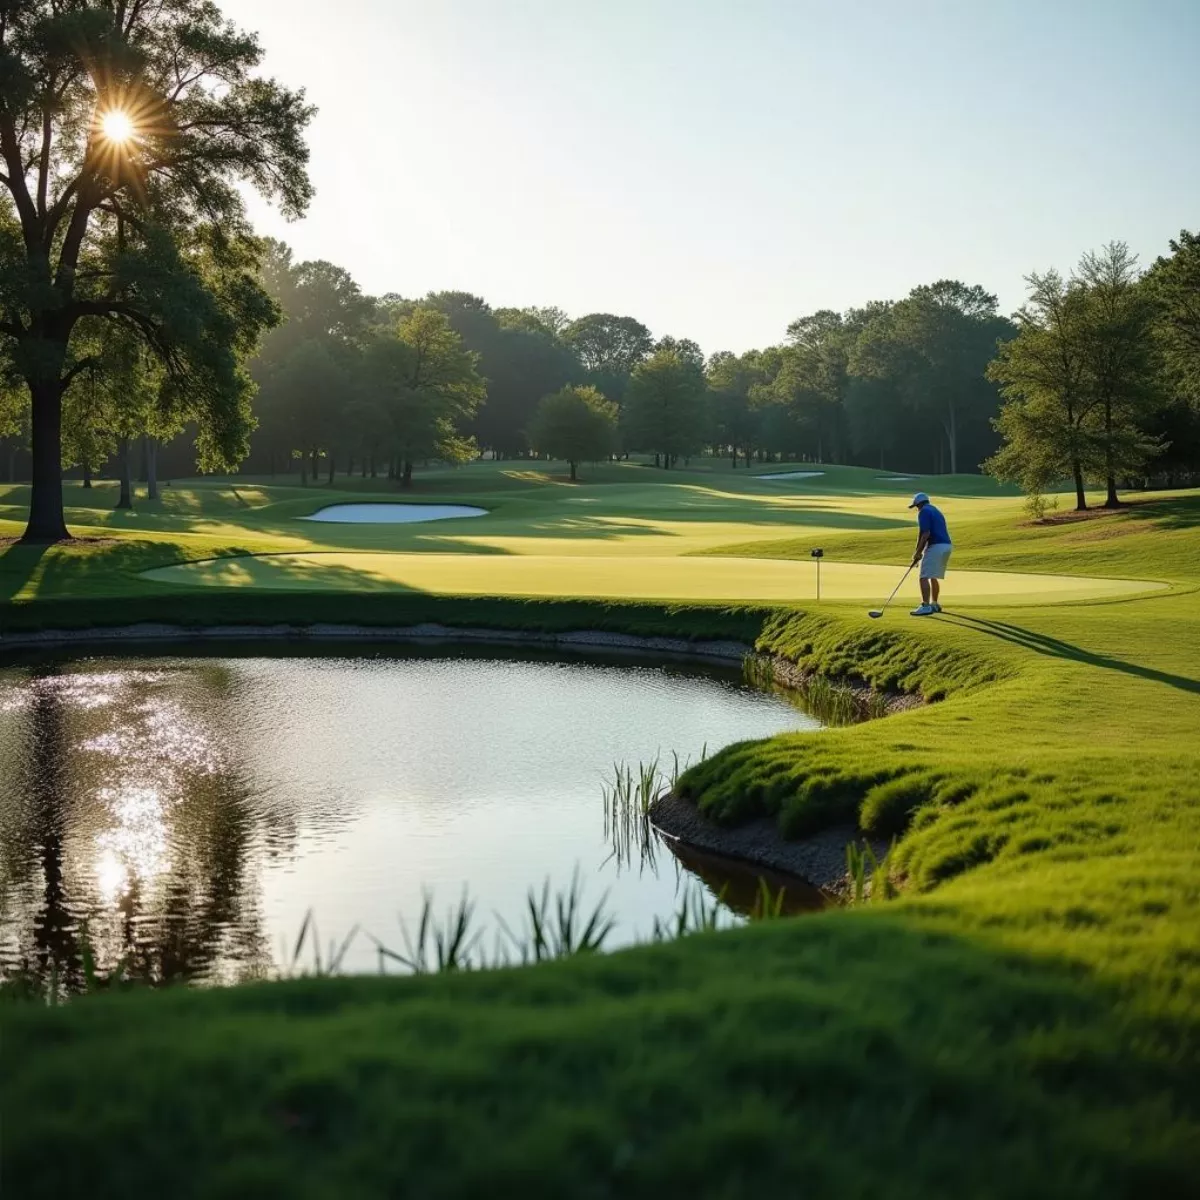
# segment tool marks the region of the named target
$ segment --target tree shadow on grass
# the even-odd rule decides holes
[[[6,603],[14,599],[37,572],[49,546],[45,544],[30,544],[14,543],[5,548],[0,548],[0,603]]]
[[[1188,496],[1175,499],[1140,501],[1131,504],[1124,510],[1132,520],[1151,520],[1157,523],[1160,528],[1168,530],[1190,529],[1200,527],[1200,496]]]
[[[1052,657],[1075,661],[1104,669],[1112,670],[1195,694],[1200,694],[1200,680],[1168,673],[1094,652],[1061,640],[1037,633],[1014,624],[961,614],[944,614],[941,619],[973,629],[1034,652]]]

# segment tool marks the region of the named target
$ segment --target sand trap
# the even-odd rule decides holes
[[[488,511],[474,506],[396,503],[382,503],[353,503],[328,506],[313,514],[299,519],[318,522],[364,524],[387,524],[412,523],[459,518],[486,516]]]
[[[825,471],[795,471],[795,472],[764,474],[753,476],[757,479],[776,481],[798,480],[821,477],[825,475]]]
[[[917,477],[901,475],[895,476],[882,476],[876,477],[877,481],[884,482],[912,482]]]
[[[533,555],[479,555],[454,553],[312,552],[224,558],[150,570],[143,577],[178,586],[365,592],[421,591],[441,594],[747,602],[812,601],[816,576],[812,562],[708,556],[668,557]],[[1161,589],[1167,585],[1148,581],[980,571],[950,571],[944,595],[948,608],[988,604],[1030,604],[1130,595]],[[826,561],[822,569],[822,599],[879,603],[893,589],[903,566]],[[911,579],[899,602],[918,599],[917,583]]]

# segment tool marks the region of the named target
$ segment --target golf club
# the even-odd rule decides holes
[[[908,577],[915,564],[911,563],[891,594],[881,609],[875,610],[869,610],[869,617],[877,619],[881,617],[896,595]]]

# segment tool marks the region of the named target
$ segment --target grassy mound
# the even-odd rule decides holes
[[[416,594],[355,596],[354,619],[421,619],[436,610],[461,623],[520,622],[757,637],[759,646],[822,672],[920,692],[937,703],[869,724],[730,747],[684,776],[683,790],[720,821],[774,813],[789,834],[848,819],[886,837],[895,834],[904,894],[893,902],[528,970],[414,980],[310,980],[209,992],[97,996],[51,1011],[21,1005],[4,1011],[4,1182],[20,1196],[158,1189],[169,1195],[744,1195],[750,1192],[1075,1197],[1189,1194],[1200,1166],[1200,924],[1198,758],[1200,695],[1200,497],[1154,498],[1115,515],[1029,528],[990,484],[921,484],[945,493],[961,567],[1161,580],[1172,586],[1149,597],[954,612],[952,574],[943,618],[867,620],[859,605],[834,602],[806,611],[439,598]],[[492,508],[497,529],[476,545],[438,531],[294,532],[278,511],[319,508],[332,493],[263,488],[240,522],[226,485],[191,490],[170,514],[138,513],[116,541],[37,552],[14,547],[0,559],[1,621],[31,624],[173,615],[177,619],[336,619],[337,594],[171,590],[144,580],[142,570],[238,552],[380,549],[561,554],[564,541],[586,554],[655,541],[676,553],[805,558],[816,534],[829,555],[900,564],[912,538],[900,494],[914,484],[876,484],[849,470],[791,484],[711,471],[659,484],[616,468],[589,488],[480,471],[429,491]],[[114,523],[93,509],[86,531],[111,537]]]

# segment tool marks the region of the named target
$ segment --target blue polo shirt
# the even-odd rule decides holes
[[[919,532],[930,534],[929,545],[952,544],[945,519],[940,510],[930,503],[923,506],[918,510],[918,520]]]

